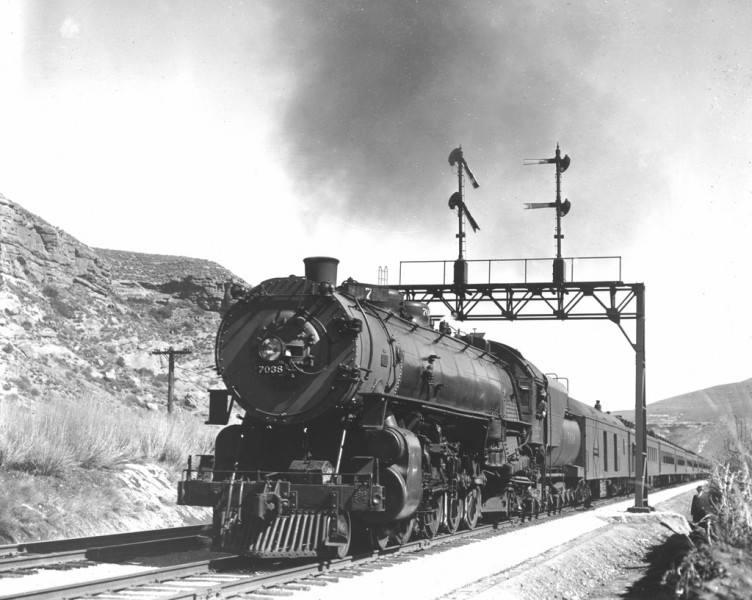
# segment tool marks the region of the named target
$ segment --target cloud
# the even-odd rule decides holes
[[[65,39],[75,39],[79,37],[80,33],[80,26],[78,22],[70,16],[67,16],[62,23],[59,31],[61,36]]]

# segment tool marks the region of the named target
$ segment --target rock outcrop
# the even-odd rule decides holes
[[[97,254],[106,260],[111,272],[113,282],[122,287],[122,293],[127,296],[133,294],[135,289],[140,288],[191,300],[205,310],[220,311],[227,285],[244,285],[244,283],[218,264],[207,260],[172,256],[137,253],[106,249],[96,249]]]
[[[0,276],[13,278],[18,281],[39,285],[52,284],[67,286],[76,283],[82,283],[105,295],[109,287],[110,275],[107,263],[93,250],[63,231],[51,225],[0,194]]]
[[[244,287],[246,282],[214,262],[198,259],[92,248],[0,195],[0,399],[10,397],[30,403],[40,399],[75,398],[94,396],[154,409],[165,407],[167,368],[151,351],[171,346],[192,351],[181,358],[176,376],[176,402],[187,410],[204,410],[207,388],[218,384],[213,368],[213,344],[227,287]]]

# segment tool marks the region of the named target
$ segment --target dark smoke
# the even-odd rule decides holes
[[[508,156],[508,148],[529,139],[528,147],[553,149],[561,112],[578,110],[575,95],[589,93],[575,82],[565,90],[553,88],[551,72],[583,67],[576,55],[586,53],[586,40],[595,34],[578,24],[579,32],[560,36],[556,29],[575,26],[522,3],[508,11],[506,3],[456,2],[413,2],[399,0],[372,2],[298,2],[284,10],[279,21],[280,42],[296,82],[284,117],[283,134],[290,168],[306,195],[315,198],[317,188],[327,183],[335,189],[339,207],[345,214],[393,221],[396,209],[403,218],[427,218],[436,213],[445,221],[446,202],[456,183],[446,159],[451,149],[461,143],[482,185],[491,185],[487,174],[507,164],[521,165],[522,155]],[[565,42],[570,34],[583,49],[578,50]]]

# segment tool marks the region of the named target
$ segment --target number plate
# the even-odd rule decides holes
[[[257,373],[261,375],[284,375],[285,373],[284,365],[281,363],[272,363],[268,364],[257,364]]]

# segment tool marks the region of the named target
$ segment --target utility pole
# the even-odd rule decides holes
[[[168,355],[168,386],[167,407],[168,413],[173,413],[174,385],[175,355],[186,355],[191,353],[189,349],[176,350],[171,346],[165,350],[154,350],[149,354],[154,355]]]

